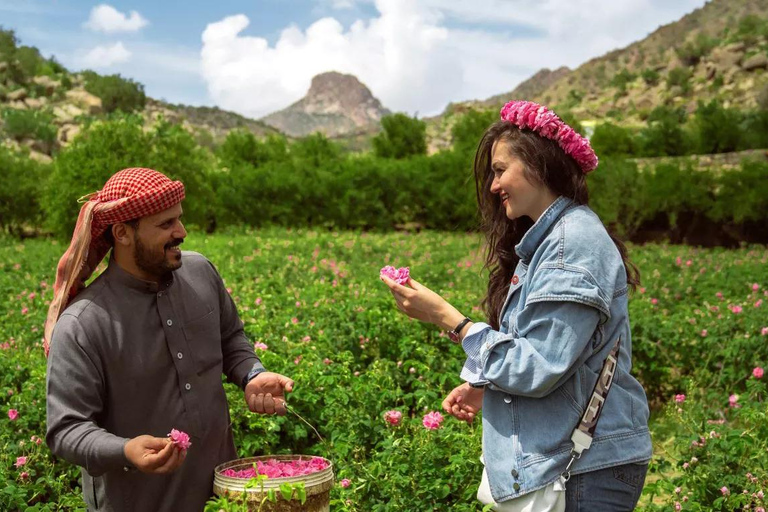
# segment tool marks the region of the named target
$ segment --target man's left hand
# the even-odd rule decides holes
[[[250,411],[260,414],[273,414],[284,415],[286,412],[285,399],[285,393],[293,390],[294,383],[292,379],[276,373],[270,372],[262,372],[248,382],[245,389],[245,399]]]

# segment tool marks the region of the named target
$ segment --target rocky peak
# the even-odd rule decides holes
[[[373,95],[370,90],[354,76],[335,72],[326,72],[314,77],[306,96],[287,108],[262,118],[265,122],[289,135],[299,137],[318,131],[332,137],[376,129],[381,118],[389,113]]]

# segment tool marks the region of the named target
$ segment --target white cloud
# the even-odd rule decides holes
[[[122,42],[118,42],[112,45],[98,46],[92,49],[78,60],[80,65],[86,68],[96,69],[107,68],[115,64],[127,62],[131,56],[131,52],[125,48]]]
[[[672,5],[656,5],[654,0],[514,0],[485,0],[470,2],[463,0],[374,0],[378,16],[367,20],[356,20],[347,30],[334,18],[322,18],[303,31],[294,25],[285,28],[273,46],[264,38],[241,34],[250,23],[246,15],[231,16],[207,26],[202,36],[202,72],[213,101],[223,108],[258,117],[283,108],[301,98],[306,92],[314,75],[331,70],[354,74],[390,109],[425,115],[439,113],[448,102],[487,97],[507,91],[543,67],[576,66],[587,60],[642,38],[662,24],[674,21],[687,12],[703,4],[705,0],[680,0]],[[337,0],[348,4],[353,0]]]
[[[92,9],[90,15],[89,19],[83,26],[92,30],[108,33],[123,32],[136,32],[148,24],[148,21],[144,18],[136,11],[131,11],[129,16],[119,11],[113,7],[107,4],[100,4]]]

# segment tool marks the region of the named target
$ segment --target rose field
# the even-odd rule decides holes
[[[267,368],[294,378],[296,386],[287,399],[291,411],[284,417],[257,416],[247,411],[240,388],[227,384],[236,445],[242,457],[290,453],[322,456],[332,461],[337,483],[330,494],[332,511],[482,510],[474,495],[480,480],[481,421],[470,425],[436,414],[445,395],[457,384],[464,359],[462,349],[437,328],[408,319],[398,311],[388,290],[378,277],[382,266],[410,267],[411,275],[475,319],[483,319],[479,306],[486,283],[479,236],[436,232],[378,234],[278,229],[230,230],[212,235],[192,231],[182,249],[200,251],[216,265],[240,311],[246,331]],[[655,450],[640,506],[644,510],[764,510],[768,488],[768,414],[764,368],[768,366],[768,251],[764,245],[729,250],[660,245],[630,246],[643,281],[630,302],[635,374],[645,386],[651,406],[651,426]],[[43,237],[24,241],[0,237],[0,401],[0,510],[83,510],[78,468],[52,456],[45,444],[45,357],[41,345],[43,325],[52,290],[56,262],[64,249],[63,244]],[[209,510],[242,510],[236,500],[210,500]],[[317,429],[317,435],[299,416]]]

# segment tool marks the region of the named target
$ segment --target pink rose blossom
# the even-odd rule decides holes
[[[293,317],[291,320],[291,321],[294,325],[299,323],[299,321],[297,317]]]
[[[709,334],[708,333],[707,329],[703,329],[701,332],[701,336],[704,337],[705,337]]]
[[[19,476],[23,480],[27,479],[29,477],[29,473],[25,471],[22,471]]]
[[[24,315],[26,315],[28,313],[28,309],[27,307],[23,307],[21,310],[21,314]]]
[[[730,307],[731,311],[735,314],[739,314],[742,313],[743,309],[742,307],[737,305],[734,305]]]
[[[422,423],[425,428],[429,430],[435,430],[439,429],[444,418],[443,418],[442,414],[436,411],[434,411],[426,414],[423,418]]]
[[[761,298],[754,303],[754,307],[757,308],[761,306],[763,301],[762,300]]]
[[[682,469],[688,469],[690,465],[688,462],[684,462],[682,467],[684,468]]]
[[[171,441],[183,451],[188,450],[191,445],[190,437],[187,433],[180,431],[176,429],[172,429],[168,435],[171,439]]]
[[[17,410],[15,409],[9,409],[8,414],[8,416],[11,421],[15,421],[19,415]]]
[[[296,301],[295,304],[296,307],[301,307],[301,303],[300,301]]]
[[[328,359],[330,358],[325,358],[323,361],[324,364],[326,365],[330,365],[332,364],[332,360]]]
[[[650,302],[651,302],[652,305],[657,305],[658,303],[658,299],[654,298],[652,298]]]
[[[727,496],[730,495],[730,492],[728,488],[729,487],[723,486],[720,490],[723,496]]]
[[[242,470],[226,469],[221,472],[222,475],[235,478],[248,479],[254,478],[258,474],[265,475],[269,478],[281,478],[308,475],[325,469],[329,466],[326,461],[319,457],[313,457],[310,459],[300,459],[285,461],[281,461],[274,459],[269,459],[265,462],[260,460],[256,461],[256,468],[252,467]]]
[[[675,402],[679,403],[683,403],[685,401],[686,397],[686,395],[684,394],[676,394],[674,398]]]
[[[764,373],[764,369],[761,367],[755,367],[752,372],[752,374],[756,379],[760,379],[763,377]]]
[[[386,277],[392,280],[401,285],[405,284],[409,281],[410,277],[410,272],[409,267],[403,267],[396,269],[392,266],[384,266],[380,271],[380,277]]]
[[[256,342],[254,345],[254,349],[263,350],[268,350],[268,345],[262,342]]]
[[[768,335],[768,327],[763,327],[761,330],[761,335],[765,336]]]
[[[384,417],[385,421],[392,425],[397,425],[401,422],[402,416],[402,412],[395,410],[389,410],[384,413]]]
[[[351,482],[350,480],[345,478],[340,481],[340,484],[342,488],[347,488],[350,486]]]
[[[675,506],[675,511],[680,511],[682,510],[682,506],[680,502],[675,502],[674,508]]]
[[[739,406],[738,402],[739,396],[735,394],[731,394],[729,397],[729,406],[733,408],[739,407]]]
[[[676,487],[674,491],[674,492],[676,492],[674,493],[679,495],[682,491],[681,487]]]
[[[261,305],[262,301],[262,299],[261,297],[257,297],[255,300],[255,305]]]
[[[723,295],[722,292],[717,292],[716,295],[717,298],[722,299],[723,299]]]
[[[15,467],[18,468],[19,468],[23,466],[27,463],[27,457],[25,456],[21,456],[16,458]]]
[[[757,292],[759,290],[760,286],[758,283],[754,283],[752,286],[752,290],[755,292]]]

